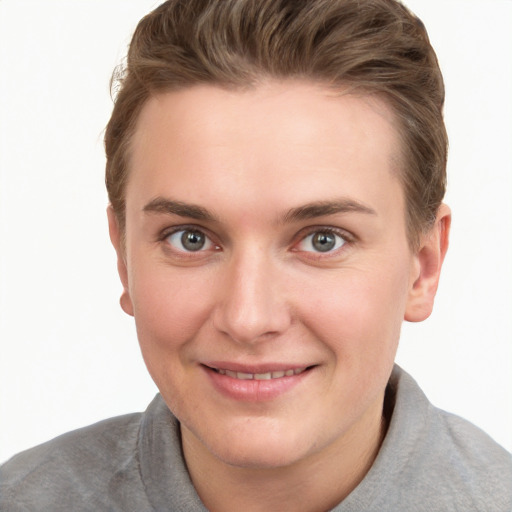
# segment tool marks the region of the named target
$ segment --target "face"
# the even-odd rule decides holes
[[[290,465],[324,453],[334,452],[349,442],[364,443],[380,423],[384,390],[392,367],[403,317],[414,310],[423,257],[411,252],[406,235],[403,192],[398,177],[398,138],[387,105],[374,98],[337,95],[313,84],[271,82],[248,91],[229,91],[207,85],[155,96],[143,107],[132,143],[131,168],[126,193],[126,247],[120,247],[115,219],[111,213],[111,233],[119,255],[119,268],[125,291],[121,302],[126,312],[134,315],[144,360],[165,401],[181,422],[184,442],[197,445],[206,454],[231,465],[261,467]]]

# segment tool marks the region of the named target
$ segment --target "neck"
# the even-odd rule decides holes
[[[182,426],[183,451],[192,482],[205,506],[212,512],[229,512],[243,510],[249,512],[260,512],[271,510],[293,510],[299,512],[313,512],[329,510],[341,502],[362,480],[374,462],[385,434],[386,426],[383,416],[379,414],[365,420],[364,425],[358,424],[344,435],[323,449],[287,466],[258,468],[234,466],[226,463],[209,451],[186,427]]]

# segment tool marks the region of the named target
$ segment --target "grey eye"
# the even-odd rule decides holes
[[[197,251],[203,248],[205,244],[205,237],[203,233],[198,232],[184,231],[181,237],[181,242],[184,248],[190,251]]]
[[[346,242],[341,236],[334,232],[330,231],[318,231],[310,234],[303,239],[298,246],[299,250],[307,252],[321,252],[323,253],[332,251],[341,248]]]
[[[319,232],[321,233],[315,233],[312,238],[311,242],[314,248],[320,252],[326,252],[331,250],[335,247],[336,243],[336,238],[334,234],[330,233],[325,233]]]
[[[171,234],[167,238],[168,243],[176,249],[180,251],[191,252],[196,252],[209,249],[213,247],[213,244],[209,238],[201,231],[189,229],[183,229]]]

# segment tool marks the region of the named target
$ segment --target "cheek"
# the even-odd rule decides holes
[[[309,299],[309,306],[304,309],[303,320],[311,330],[328,345],[337,358],[358,364],[364,361],[367,365],[372,359],[378,366],[380,358],[389,356],[394,359],[404,315],[407,295],[407,274],[398,266],[390,266],[387,272],[382,271],[385,266],[347,271],[342,272],[321,284],[317,283],[302,291],[302,295]]]
[[[185,409],[184,400],[191,406],[196,398],[181,391],[187,389],[189,365],[196,335],[203,327],[208,317],[207,298],[199,285],[189,279],[181,279],[179,275],[169,275],[169,272],[149,272],[138,275],[130,289],[133,296],[134,312],[137,334],[142,355],[149,373],[170,407],[176,414]]]
[[[132,276],[130,291],[134,308],[134,313],[140,345],[144,355],[149,352],[156,357],[165,353],[174,351],[188,343],[208,319],[210,310],[210,299],[209,295],[210,287],[206,286],[207,277],[196,269],[192,269],[176,271],[170,267],[164,267],[156,265],[148,265],[144,267],[139,266],[136,274]]]

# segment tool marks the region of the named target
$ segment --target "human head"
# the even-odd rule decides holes
[[[270,23],[290,25],[287,31],[298,46],[294,24],[270,3],[243,4],[247,10],[266,8],[266,17],[240,11],[238,25],[253,18],[255,26],[242,30],[268,42],[266,53],[255,43],[246,42],[245,59],[232,53],[242,44],[234,39],[232,52],[222,52],[230,67],[212,55],[207,39],[198,38],[205,66],[179,64],[181,81],[169,86],[176,54],[161,67],[154,53],[168,53],[170,35],[159,15],[155,28],[151,16],[139,28],[134,40],[139,41],[138,75],[129,67],[133,56],[133,42],[123,91],[133,80],[141,95],[118,97],[119,114],[132,112],[133,131],[121,153],[127,161],[121,215],[115,204],[108,209],[110,236],[118,255],[118,268],[123,287],[120,306],[134,318],[143,359],[165,402],[180,422],[183,450],[191,471],[208,460],[220,468],[280,469],[305,466],[316,460],[349,459],[343,448],[349,444],[354,452],[365,452],[362,474],[369,466],[383,436],[383,403],[403,320],[421,321],[430,314],[447,240],[450,213],[441,206],[428,236],[419,236],[418,250],[412,250],[407,230],[405,193],[400,176],[404,143],[399,116],[385,93],[345,79],[311,78],[303,64],[274,65],[274,46],[283,47]],[[214,39],[217,32],[197,27],[219,27],[224,5],[237,6],[229,2],[213,4],[206,19],[185,4],[172,4],[177,11],[171,17],[188,38],[199,31]],[[223,39],[233,40],[233,31],[227,27],[216,46],[224,49]],[[138,77],[147,73],[155,87],[142,87]],[[142,51],[144,39],[151,39],[151,53]],[[215,68],[216,80],[205,69]]]
[[[411,247],[417,244],[419,235],[432,225],[445,192],[447,137],[442,115],[444,92],[442,76],[423,23],[396,0],[222,0],[168,0],[141,20],[131,42],[125,67],[116,74],[115,81],[119,86],[113,113],[106,130],[105,141],[107,159],[106,181],[109,198],[122,231],[124,227],[124,192],[130,169],[130,142],[140,111],[150,97],[162,92],[173,91],[201,84],[217,85],[228,88],[250,88],[267,78],[308,80],[342,92],[383,97],[393,111],[402,146],[399,169],[405,195],[407,231]]]

